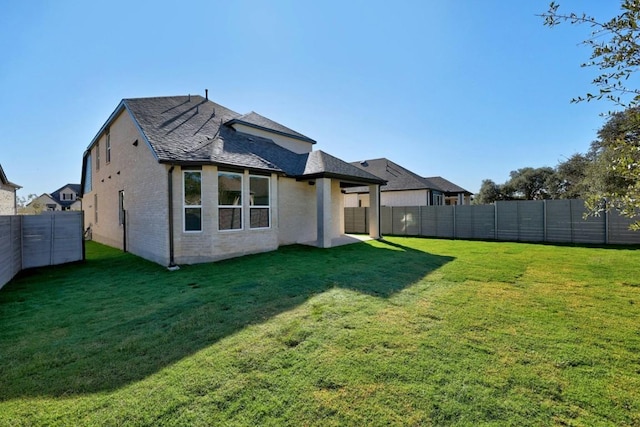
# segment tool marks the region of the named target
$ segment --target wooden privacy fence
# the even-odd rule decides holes
[[[640,232],[628,230],[632,220],[614,213],[584,219],[585,208],[583,200],[545,200],[541,201],[504,201],[489,205],[428,206],[406,207],[381,207],[381,234],[449,238],[536,242],[603,244],[640,244]],[[345,233],[368,233],[368,208],[359,208],[345,208]]]
[[[56,212],[39,215],[21,216],[0,216],[0,288],[10,281],[20,270],[28,268],[60,264],[77,261],[84,259],[83,224],[83,217],[82,212]]]

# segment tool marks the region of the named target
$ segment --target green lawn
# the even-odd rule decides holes
[[[327,250],[298,246],[213,264],[186,266],[175,273],[131,255],[89,242],[86,263],[27,271],[0,290],[0,426],[42,425],[321,425],[517,425],[640,425],[640,252],[632,248],[597,248],[389,237],[386,241],[361,243]]]

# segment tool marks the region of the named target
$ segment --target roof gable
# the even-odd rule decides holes
[[[69,206],[76,202],[77,199],[71,200],[63,200],[61,195],[65,189],[69,189],[76,194],[76,198],[80,196],[80,191],[81,187],[80,184],[73,184],[69,183],[49,194],[49,196],[59,204],[64,207]]]
[[[445,193],[465,193],[470,195],[472,193],[465,189],[439,176],[434,177],[425,177],[424,179],[431,183],[434,189],[437,189]]]
[[[243,124],[250,127],[272,132],[297,139],[314,144],[316,143],[316,141],[283,125],[252,111],[252,112],[233,119],[225,123],[226,124],[231,126],[236,123]]]
[[[22,188],[22,187],[8,180],[4,171],[0,163],[0,183],[4,185],[5,185],[18,189]]]

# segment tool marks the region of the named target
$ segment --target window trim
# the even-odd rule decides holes
[[[271,207],[271,178],[270,176],[250,174],[249,177],[249,226],[249,230],[264,230],[272,228]],[[268,197],[268,205],[256,205],[252,204],[251,199],[251,178],[266,179],[267,183]],[[251,209],[266,209],[268,213],[268,227],[251,227]]]
[[[182,170],[182,205],[183,228],[182,226],[183,233],[202,233],[203,229],[203,218],[202,211],[203,213],[202,202],[202,170]],[[185,175],[188,173],[196,173],[200,175],[200,205],[186,205],[186,195],[185,186],[186,182]],[[187,230],[186,227],[186,217],[187,219],[186,210],[189,209],[200,209],[200,226],[199,230]]]
[[[226,233],[227,232],[236,232],[245,230],[244,223],[244,198],[245,200],[244,178],[245,174],[237,172],[218,170],[217,177],[218,193],[217,208],[218,230],[220,232]],[[239,205],[221,205],[219,196],[220,192],[220,187],[219,189],[221,175],[234,175],[240,177],[240,192]],[[221,229],[220,214],[220,209],[240,209],[240,228]]]

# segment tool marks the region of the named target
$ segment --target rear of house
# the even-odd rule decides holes
[[[283,244],[310,243],[329,248],[334,240],[343,234],[343,190],[352,186],[368,186],[375,195],[384,181],[324,152],[311,150],[316,141],[254,112],[242,115],[200,96],[125,99],[121,102],[93,139],[83,157],[83,204],[85,219],[93,240],[131,252],[164,265],[205,262],[246,254],[273,250]],[[377,218],[369,233],[374,237],[380,236]]]

